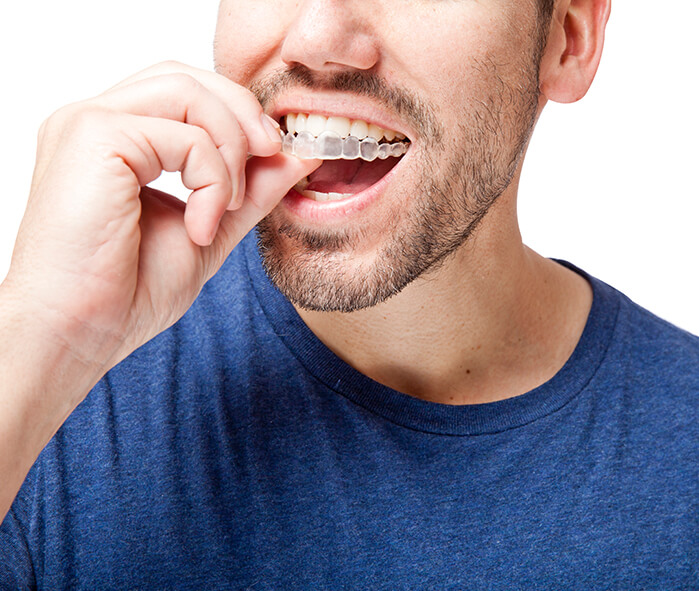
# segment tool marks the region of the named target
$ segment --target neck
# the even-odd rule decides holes
[[[556,263],[541,257],[522,244],[515,213],[514,195],[504,194],[493,206],[475,234],[437,269],[413,282],[398,295],[375,307],[351,313],[327,313],[298,310],[305,323],[333,352],[356,369],[376,381],[399,391],[425,400],[448,404],[470,404],[497,401],[524,393],[548,381],[564,364],[573,351],[582,333],[592,301],[591,288],[583,278]]]

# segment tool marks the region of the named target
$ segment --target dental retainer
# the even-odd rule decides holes
[[[385,159],[389,157],[400,157],[406,153],[410,143],[401,141],[389,143],[380,143],[372,137],[361,139],[351,135],[345,138],[333,131],[323,131],[317,137],[307,131],[296,133],[283,132],[282,151],[302,159],[316,159],[330,160],[345,159],[349,160],[360,159],[367,161],[372,161],[376,159]]]

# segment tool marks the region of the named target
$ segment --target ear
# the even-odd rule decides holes
[[[605,29],[611,9],[611,0],[559,0],[555,7],[547,44],[540,67],[540,90],[545,97],[556,102],[568,103],[577,101],[585,95],[595,76],[601,57],[604,40]]]

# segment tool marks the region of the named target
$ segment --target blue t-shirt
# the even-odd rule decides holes
[[[0,529],[0,589],[8,589],[468,589],[697,589],[697,393],[699,389],[699,340],[651,315],[602,282],[590,278],[595,298],[582,339],[568,362],[552,380],[524,395],[485,405],[453,406],[424,402],[377,384],[339,360],[311,332],[265,276],[251,235],[239,246],[181,321],[147,344],[107,374],[44,449]]]

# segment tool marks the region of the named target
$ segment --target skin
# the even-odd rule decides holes
[[[168,62],[144,71],[95,98],[60,109],[42,125],[32,188],[7,277],[0,289],[0,440],[0,517],[5,514],[35,458],[69,414],[112,366],[181,317],[244,234],[277,206],[288,189],[320,164],[279,154],[279,142],[257,99],[243,87],[290,63],[301,63],[315,72],[375,71],[390,83],[410,88],[433,106],[445,130],[455,130],[463,112],[454,106],[484,95],[492,78],[475,76],[469,56],[497,55],[505,80],[517,82],[517,69],[506,57],[527,41],[535,13],[529,1],[503,2],[379,2],[223,0],[215,49],[220,75]],[[516,197],[521,159],[509,183],[470,238],[436,268],[381,305],[350,313],[298,311],[314,332],[336,353],[372,378],[415,396],[444,403],[483,402],[513,396],[541,384],[561,367],[579,339],[590,305],[589,286],[578,277],[523,247],[516,222]],[[539,112],[547,100],[572,101],[584,95],[598,66],[609,0],[560,0],[557,4],[548,46],[541,65]],[[390,215],[406,205],[401,197],[420,184],[420,136],[411,128],[416,163],[366,211],[373,239],[356,252],[360,266],[369,264],[389,237]],[[186,205],[144,186],[163,170],[180,170],[193,193]],[[439,51],[449,36],[463,48],[462,58]],[[457,150],[458,137],[444,138],[448,150]],[[349,228],[361,219],[346,219]],[[310,226],[313,221],[290,220]]]
[[[551,378],[568,359],[583,330],[591,302],[591,289],[581,277],[533,253],[522,244],[516,218],[516,197],[523,156],[517,147],[526,142],[532,125],[550,95],[560,101],[580,98],[595,71],[599,40],[585,42],[590,19],[603,25],[607,8],[604,3],[558,4],[549,48],[542,60],[542,78],[536,80],[536,14],[533,2],[441,3],[413,2],[397,11],[393,2],[306,2],[296,10],[280,10],[289,20],[271,18],[279,6],[225,1],[221,3],[216,49],[218,71],[253,88],[277,71],[301,65],[316,76],[319,84],[341,71],[371,72],[393,88],[409,88],[437,119],[443,132],[438,143],[407,121],[402,128],[413,144],[401,171],[377,200],[361,212],[348,214],[336,225],[296,215],[282,203],[265,221],[269,269],[306,323],[329,348],[355,368],[387,386],[430,401],[455,404],[489,402],[525,393]],[[408,246],[425,231],[444,236],[467,236],[484,211],[486,216],[462,246],[452,252],[444,245],[440,264],[421,269],[421,275],[383,303],[346,313],[349,290],[379,292],[388,282],[386,268],[400,275],[400,259],[389,254],[394,251],[425,252]],[[343,116],[342,105],[331,102],[343,93],[291,84],[265,97],[264,108],[278,116],[278,105],[295,105],[295,96],[314,93],[322,110]],[[432,202],[468,202],[467,212],[458,207],[447,211],[448,225],[435,218],[421,225],[414,223],[430,204],[426,193],[446,178]],[[494,169],[490,184],[477,174],[473,182],[458,183],[468,175],[469,160],[461,162],[463,154]],[[307,242],[278,228],[292,227],[299,234],[330,236],[327,247],[318,246],[310,257]],[[534,111],[528,114],[526,89],[533,77]],[[369,113],[377,100],[363,96],[354,98]],[[585,75],[579,74],[576,55],[585,53]],[[442,55],[440,47],[462,47],[462,52]],[[232,58],[243,53],[250,57],[242,63]],[[350,237],[338,248],[338,237]]]

